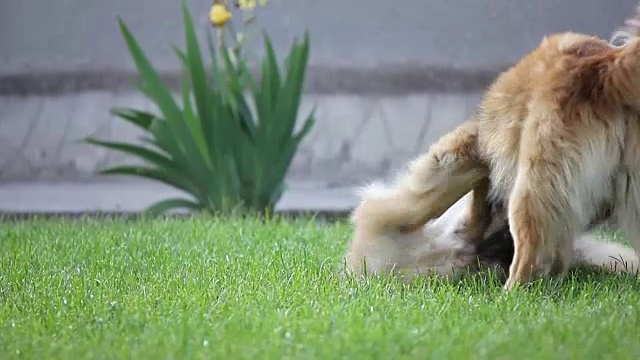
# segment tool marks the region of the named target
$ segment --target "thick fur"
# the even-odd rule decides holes
[[[468,194],[454,204],[439,217],[430,221],[423,226],[410,232],[403,230],[414,220],[402,217],[413,202],[407,202],[398,196],[400,189],[379,184],[373,184],[362,191],[362,202],[352,216],[355,233],[346,258],[347,270],[356,275],[387,273],[397,275],[405,281],[412,280],[415,276],[435,274],[446,276],[453,276],[457,274],[482,272],[492,269],[506,275],[514,253],[513,242],[505,216],[500,208],[492,207],[487,225],[481,235],[482,242],[475,244],[466,237],[469,233],[460,231],[465,225],[473,195]],[[616,243],[599,241],[594,234],[585,233],[577,237],[572,251],[571,266],[594,266],[611,272],[629,272],[636,271],[640,265],[640,260],[633,249]]]
[[[640,120],[637,115],[640,109],[640,42],[634,37],[625,38],[623,46],[616,46],[592,36],[568,32],[550,36],[512,68],[500,75],[485,95],[475,116],[433,145],[429,151],[412,162],[408,174],[387,197],[370,197],[354,214],[365,230],[373,234],[393,224],[403,223],[400,232],[414,235],[426,222],[439,216],[466,193],[473,190],[473,198],[457,231],[466,233],[464,239],[472,244],[483,241],[482,232],[487,223],[486,203],[506,204],[509,229],[515,244],[515,251],[505,288],[510,289],[517,283],[529,281],[535,273],[566,272],[572,263],[575,239],[596,219],[612,208],[611,219],[640,247]]]
[[[506,286],[511,289],[516,283],[529,281],[537,269],[546,274],[552,271],[563,273],[569,269],[575,236],[584,231],[603,205],[615,201],[618,179],[628,177],[620,170],[628,164],[632,170],[636,168],[623,155],[635,150],[630,142],[640,134],[628,136],[629,107],[636,107],[640,98],[640,47],[636,41],[621,48],[616,48],[598,38],[572,33],[564,33],[544,39],[541,45],[518,64],[498,78],[483,99],[478,117],[478,149],[489,165],[493,199],[507,203],[510,230],[514,239],[515,251]],[[636,238],[636,230],[625,227],[626,232]],[[635,212],[632,208],[640,204],[633,203],[628,210]]]
[[[429,259],[441,252],[443,241],[435,241],[436,246],[418,245],[426,239],[459,239],[464,249],[475,248],[476,257],[493,257],[504,249],[503,245],[492,246],[487,236],[499,215],[488,216],[492,204],[508,205],[511,224],[501,238],[516,235],[516,250],[506,288],[510,288],[517,282],[529,280],[537,265],[546,273],[556,264],[561,272],[582,258],[597,259],[596,255],[619,251],[616,244],[609,248],[594,246],[587,235],[574,236],[595,220],[612,219],[637,243],[638,206],[640,202],[638,163],[633,161],[638,149],[638,50],[637,37],[640,33],[640,5],[635,18],[626,21],[626,26],[614,34],[609,44],[596,38],[574,33],[557,34],[544,40],[541,45],[498,79],[487,93],[476,116],[433,145],[429,152],[412,162],[408,175],[394,188],[373,187],[353,215],[357,232],[350,255],[353,262],[366,252],[374,258],[387,252],[378,249],[393,249],[401,268],[411,257]],[[439,216],[463,194],[473,189],[473,196],[467,196],[466,209],[456,211],[455,230],[433,235],[442,220],[425,223]],[[372,241],[377,244],[369,251],[361,245]],[[385,238],[390,246],[382,246],[375,238]],[[453,257],[455,266],[469,257]],[[406,246],[399,246],[395,240],[407,242]]]
[[[428,221],[441,215],[469,191],[471,187],[475,187],[473,205],[467,211],[466,215],[469,220],[469,226],[464,229],[470,232],[468,239],[476,239],[482,232],[486,222],[486,200],[489,188],[488,183],[489,170],[481,159],[477,151],[477,123],[468,121],[440,139],[428,152],[410,163],[406,174],[399,174],[393,188],[387,188],[379,184],[373,184],[369,193],[374,193],[376,188],[387,196],[367,196],[364,201],[373,204],[369,206],[361,206],[355,210],[354,215],[359,218],[359,223],[372,222],[367,228],[376,231],[380,228],[387,228],[400,224],[404,224],[402,231],[413,232],[420,228]],[[384,214],[377,213],[382,210]]]

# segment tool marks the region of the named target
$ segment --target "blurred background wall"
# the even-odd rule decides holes
[[[269,31],[278,50],[286,50],[292,38],[310,30],[312,48],[303,115],[313,106],[317,106],[317,125],[302,147],[291,169],[291,179],[341,185],[358,183],[371,177],[385,175],[428,147],[434,141],[462,121],[474,108],[482,91],[496,74],[536,46],[545,34],[568,30],[590,33],[606,38],[635,11],[635,0],[449,0],[405,0],[396,2],[377,0],[270,0],[269,6],[259,12],[260,25]],[[151,105],[132,88],[133,66],[116,22],[119,15],[125,20],[153,62],[169,80],[177,78],[179,69],[171,45],[183,46],[183,25],[179,0],[1,0],[0,5],[0,181],[64,180],[75,181],[94,179],[96,168],[128,160],[121,155],[80,144],[78,140],[88,135],[97,135],[106,139],[132,139],[138,136],[136,130],[112,118],[107,111],[112,107],[126,105],[147,108]],[[210,0],[190,0],[190,6],[198,27],[205,31]]]

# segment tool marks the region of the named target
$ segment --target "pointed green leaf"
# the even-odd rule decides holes
[[[255,121],[253,117],[252,113],[246,103],[244,101],[239,103],[240,107],[239,105],[237,112],[239,117],[240,124],[243,131],[252,144],[255,144],[256,133],[255,135],[256,128]]]
[[[231,50],[222,48],[221,50],[224,67],[223,66],[224,71],[222,72],[224,76],[223,81],[219,86],[227,86],[237,92],[242,92],[243,88],[240,82],[239,72],[236,67],[230,56]],[[233,100],[232,98],[228,100]]]
[[[124,175],[141,177],[158,181],[185,191],[192,194],[197,197],[201,197],[202,193],[195,186],[187,176],[182,176],[182,174],[174,174],[166,169],[153,168],[144,166],[124,165],[104,169],[99,171],[99,174],[104,175]]]
[[[200,130],[206,132],[215,131],[214,119],[211,112],[209,100],[211,99],[211,92],[209,87],[200,49],[194,28],[192,19],[190,15],[186,2],[183,2],[183,15],[185,26],[185,37],[187,49],[187,53],[188,67],[191,78],[191,83],[199,118],[202,123],[199,124]]]
[[[308,44],[306,36],[302,44],[294,43],[289,60],[287,76],[283,86],[281,94],[278,98],[276,115],[281,121],[281,126],[277,132],[282,144],[290,136],[294,130],[301,99],[305,77],[307,61],[308,61]]]
[[[278,202],[282,197],[287,187],[285,182],[281,181],[279,184],[274,187],[272,191],[268,200],[269,204],[273,204],[274,205],[278,203]]]
[[[150,142],[154,145],[162,149],[177,159],[182,159],[184,156],[178,146],[178,142],[170,128],[167,121],[163,119],[156,118],[148,127],[148,131],[152,138]]]
[[[118,19],[121,31],[125,39],[125,41],[138,70],[142,78],[141,90],[151,98],[158,106],[167,119],[181,116],[180,112],[171,94],[167,89],[160,77],[144,54],[137,42],[122,19]]]
[[[264,39],[266,51],[266,56],[265,65],[267,68],[267,75],[269,79],[271,97],[270,101],[274,102],[278,99],[276,97],[278,94],[280,89],[281,83],[279,66],[272,43],[266,32],[264,32]]]
[[[138,127],[144,130],[147,130],[156,117],[155,115],[148,112],[140,111],[135,109],[125,108],[114,108],[109,112],[115,116],[121,118]]]
[[[172,198],[157,202],[147,208],[145,211],[146,212],[152,215],[159,215],[175,209],[181,208],[185,208],[190,210],[197,211],[202,209],[202,205],[199,204],[190,200],[178,198]]]
[[[159,118],[153,114],[147,112],[125,108],[114,108],[111,112],[115,115],[145,130],[152,137],[142,136],[141,140],[168,154],[175,159],[182,159],[183,157],[177,147],[177,144],[168,128],[166,123],[163,119]],[[177,161],[176,166],[181,168],[182,161]]]
[[[210,31],[207,31],[207,41],[211,59],[212,83],[212,92],[219,92],[224,100],[226,96],[226,88],[224,85],[223,75],[220,68],[220,64],[212,37]]]
[[[86,138],[84,142],[128,154],[139,158],[155,165],[162,167],[172,167],[173,165],[172,160],[163,154],[154,151],[143,147],[131,144],[119,142],[104,141],[93,138]]]
[[[213,170],[209,156],[207,147],[202,130],[200,126],[200,121],[194,113],[191,101],[190,92],[186,77],[183,81],[183,86],[182,93],[183,95],[184,119],[187,124],[191,134],[194,139],[201,156],[205,160],[206,164],[210,170]]]
[[[297,111],[303,91],[304,81],[305,81],[306,67],[308,60],[308,43],[303,43],[294,45],[294,49],[289,66],[289,70],[287,74],[287,78],[283,88],[282,100],[290,100],[290,102],[284,102],[287,106],[279,110],[284,111],[290,114],[294,114]],[[287,99],[287,95],[291,95],[291,97]]]
[[[315,109],[311,111],[311,112],[307,117],[304,122],[302,127],[294,136],[294,141],[301,141],[310,131],[315,123]]]
[[[198,169],[201,163],[195,146],[185,123],[184,124],[182,113],[175,102],[170,92],[148,60],[127,27],[121,19],[119,19],[120,27],[137,68],[143,80],[139,88],[152,99],[161,110],[165,117],[168,128],[172,133],[175,139],[171,145],[172,146],[171,153],[180,158],[192,173],[199,173]]]
[[[186,54],[180,49],[176,47],[173,47],[175,52],[177,56],[180,60],[184,67],[188,67],[189,63],[189,61]]]
[[[242,129],[250,138],[252,142],[255,142],[257,124],[247,98],[244,87],[239,89],[230,87],[229,90],[229,96],[233,96],[236,100],[234,104],[233,110],[240,115],[239,119],[241,122]],[[237,75],[238,82],[247,85],[250,91],[255,87],[255,82],[245,63],[242,62],[238,64]]]

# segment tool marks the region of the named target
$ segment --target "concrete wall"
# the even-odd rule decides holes
[[[281,47],[308,28],[313,40],[312,64],[329,66],[364,67],[415,63],[460,68],[493,68],[511,63],[536,44],[544,34],[557,31],[574,30],[606,36],[627,17],[632,14],[637,2],[632,0],[540,0],[536,1],[492,0],[464,0],[442,1],[407,0],[396,2],[385,0],[270,0],[270,5],[261,14],[261,22]],[[177,63],[170,47],[172,43],[182,45],[182,23],[179,0],[29,0],[11,1],[3,0],[0,4],[0,74],[29,72],[41,70],[60,71],[131,68],[131,64],[116,23],[116,16],[122,16],[158,66],[164,70],[175,69]],[[199,26],[204,28],[210,0],[190,0],[190,6]]]
[[[320,180],[329,183],[351,183],[386,174],[406,162],[460,122],[475,106],[483,89],[497,72],[512,63],[536,45],[545,34],[569,29],[607,37],[635,11],[636,0],[555,0],[521,1],[505,0],[405,1],[307,0],[270,0],[270,5],[260,13],[260,22],[271,34],[278,49],[283,50],[306,29],[310,31],[312,43],[311,63],[304,109],[318,105],[318,124],[304,144],[291,169],[291,177]],[[116,153],[105,152],[76,142],[84,136],[95,135],[109,139],[135,139],[139,133],[108,116],[109,107],[129,104],[149,108],[148,102],[128,86],[133,67],[117,25],[117,15],[125,20],[155,65],[170,78],[179,69],[171,45],[183,46],[180,0],[6,0],[0,2],[0,181],[44,179],[90,179],[99,167],[129,160]],[[206,29],[209,0],[191,0],[190,5],[199,29]]]

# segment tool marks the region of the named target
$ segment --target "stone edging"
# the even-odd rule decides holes
[[[309,65],[305,91],[309,93],[320,94],[348,93],[363,95],[399,95],[418,92],[446,92],[465,93],[481,91],[486,88],[502,69],[487,70],[477,69],[451,69],[453,68],[404,64],[368,69],[341,68]],[[125,70],[81,70],[73,72],[54,72],[38,71],[16,74],[0,74],[0,95],[56,95],[95,90],[120,90],[133,88],[137,76],[136,72]],[[180,90],[180,73],[170,72],[162,74],[165,81],[175,90]]]
[[[98,220],[115,220],[134,221],[146,217],[142,212],[132,212],[110,211],[101,212],[89,211],[87,212],[0,212],[0,224],[4,222],[13,222],[30,221],[36,219],[42,219],[79,220],[83,219]],[[350,211],[343,210],[329,211],[323,210],[319,211],[315,210],[311,211],[295,210],[282,210],[273,212],[278,216],[290,219],[307,218],[312,218],[330,223],[349,219]],[[188,219],[192,215],[188,213],[175,213],[161,216],[164,218],[181,219]]]

